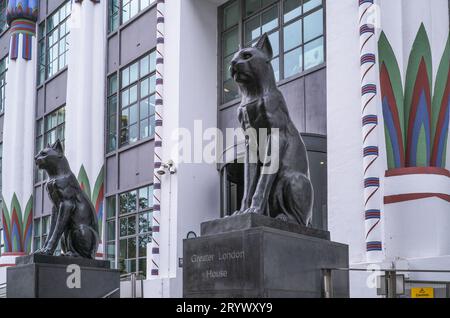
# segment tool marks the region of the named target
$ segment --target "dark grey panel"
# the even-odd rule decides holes
[[[39,14],[38,23],[39,23],[45,18],[47,10],[47,1],[43,0],[41,0],[39,3]]]
[[[114,156],[109,158],[106,161],[106,188],[105,190],[106,194],[114,193],[117,189],[118,178],[117,163],[117,158],[118,157]]]
[[[44,116],[45,112],[45,90],[42,86],[37,92],[37,102],[36,115],[38,118]]]
[[[117,34],[113,35],[108,41],[108,68],[107,73],[110,73],[118,69],[120,64],[119,57],[119,48],[118,50],[119,42],[118,40],[119,38]]]
[[[300,78],[293,81],[284,84],[280,86],[280,90],[281,90],[286,100],[291,117],[298,130],[303,133],[306,130],[305,121],[305,104],[304,100],[305,92],[304,88],[305,80],[304,78]]]
[[[50,14],[55,10],[61,6],[67,0],[47,0],[47,13]],[[45,2],[43,1],[41,0],[41,2]],[[41,14],[42,16],[42,11]],[[42,5],[41,6],[42,8]]]
[[[151,143],[146,143],[121,153],[119,159],[119,190],[126,190],[142,184],[150,183],[153,181],[149,172],[153,166],[153,147]]]
[[[50,200],[44,186],[44,188],[42,193],[43,197],[43,208],[42,215],[47,215],[51,214],[52,209],[53,205],[53,204]]]
[[[305,78],[305,93],[306,115],[306,132],[326,135],[327,131],[326,130],[327,127],[326,122],[327,113],[326,104],[327,106],[326,97],[326,69],[323,69],[310,74]]]
[[[126,65],[145,53],[152,49],[156,46],[156,36],[152,36],[156,33],[156,7],[155,9],[150,10],[124,28],[121,33],[121,66]]]
[[[42,204],[42,186],[40,186],[35,188],[34,201],[34,207],[33,205],[34,213],[34,217],[40,217],[42,214],[43,207]]]
[[[9,51],[10,37],[10,32],[8,31],[4,33],[3,33],[1,37],[0,38],[0,59],[1,59],[8,55]]]
[[[138,184],[149,184],[153,182],[153,177],[154,157],[154,142],[147,144],[139,149],[138,160],[139,173],[138,178]]]
[[[47,83],[46,88],[46,103],[45,112],[47,113],[52,111],[65,104],[66,103],[67,83],[67,71],[65,71],[60,74]]]

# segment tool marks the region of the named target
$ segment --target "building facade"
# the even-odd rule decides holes
[[[11,0],[0,2],[0,126],[2,201],[0,284],[5,281],[6,268],[14,265],[14,258],[40,248],[49,232],[51,205],[45,190],[46,176],[35,169],[32,157],[46,145],[60,139],[72,169],[95,206],[102,231],[98,257],[107,259],[124,273],[139,273],[144,275],[144,297],[176,297],[182,295],[182,243],[187,236],[199,235],[200,223],[232,213],[239,208],[243,189],[242,140],[231,131],[239,126],[237,119],[238,92],[228,72],[229,62],[240,47],[250,46],[264,33],[268,34],[274,50],[273,66],[280,89],[286,98],[291,116],[306,142],[315,192],[313,227],[330,230],[333,240],[349,244],[352,265],[384,264],[425,257],[430,261],[411,266],[445,267],[449,237],[445,231],[449,206],[449,160],[445,155],[448,142],[449,4],[447,0],[160,0]],[[352,276],[352,296],[376,296],[365,284],[365,276]],[[162,175],[156,172],[172,162],[175,169]],[[416,234],[424,231],[430,240],[420,241]],[[123,283],[122,296],[129,296],[129,284]],[[435,211],[435,216],[424,215],[424,211]],[[206,161],[207,154],[215,159]]]

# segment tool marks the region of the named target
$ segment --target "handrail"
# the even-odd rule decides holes
[[[385,272],[396,272],[405,273],[409,272],[416,273],[450,273],[450,270],[432,270],[426,269],[428,270],[408,269],[397,269],[393,268],[389,269],[373,269],[353,268],[325,268],[322,270],[341,271],[349,271],[370,272],[376,271]]]
[[[117,292],[120,291],[120,288],[117,288],[112,291],[108,293],[104,296],[102,297],[103,299],[108,298],[109,298]]]

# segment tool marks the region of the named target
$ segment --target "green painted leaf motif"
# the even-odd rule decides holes
[[[104,167],[102,167],[98,176],[95,184],[94,189],[92,196],[92,200],[94,205],[95,205],[99,197],[104,181]]]
[[[384,32],[382,32],[378,43],[379,55],[379,63],[380,67],[384,63],[388,71],[397,106],[397,110],[399,115],[399,119],[403,140],[403,144],[406,144],[406,134],[404,121],[403,119],[405,115],[404,102],[403,87],[401,74],[400,70],[395,54],[391,45]]]
[[[409,118],[412,105],[412,101],[416,82],[418,75],[420,63],[423,57],[425,62],[428,78],[430,90],[432,87],[432,57],[431,48],[429,40],[424,24],[422,23],[420,27],[413,45],[408,64],[405,82],[405,100],[404,104],[405,124],[405,131],[409,130],[408,129]]]
[[[87,195],[90,200],[91,198],[91,191],[89,179],[86,171],[84,167],[84,165],[82,165],[78,176],[78,180],[82,189],[84,190]]]
[[[23,230],[23,244],[24,252],[29,253],[31,252],[32,235],[33,217],[33,196],[31,196],[27,203],[24,213],[24,224],[25,228]]]
[[[445,91],[448,79],[448,75],[450,70],[450,37],[449,35],[444,51],[438,70],[435,83],[434,92],[432,103],[432,140],[434,140],[437,126],[438,119],[443,101]]]
[[[11,233],[12,247],[14,252],[22,252],[22,239],[23,223],[22,212],[20,204],[16,195],[15,193],[12,198],[10,212],[11,210],[11,224],[10,229]],[[17,219],[18,233],[15,233],[14,228],[15,227],[14,220]]]

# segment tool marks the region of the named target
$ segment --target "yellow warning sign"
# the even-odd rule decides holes
[[[434,288],[429,288],[423,287],[425,288],[412,288],[411,291],[411,297],[414,298],[434,298]]]

